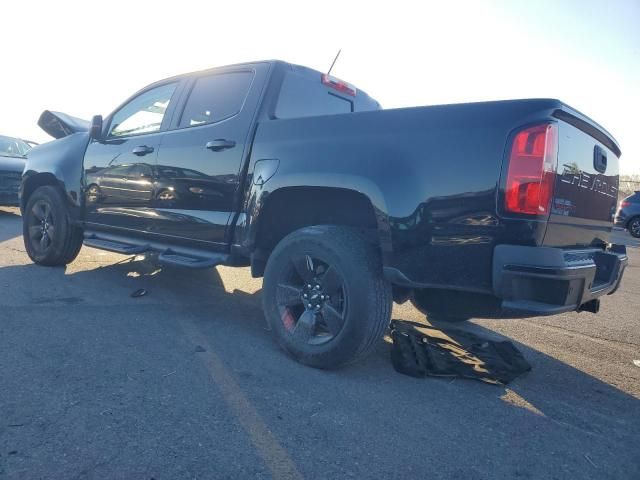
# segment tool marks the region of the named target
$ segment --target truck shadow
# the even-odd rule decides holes
[[[261,308],[261,279],[251,279],[247,269],[225,268],[222,275],[217,269],[189,270],[159,266],[153,257],[139,257],[123,257],[115,263],[101,265],[94,269],[74,271],[74,263],[65,268],[49,268],[32,265],[25,265],[0,268],[0,283],[9,279],[20,288],[32,282],[34,277],[47,276],[57,287],[51,292],[41,291],[30,295],[30,303],[36,305],[75,305],[112,304],[123,308],[122,314],[126,314],[126,305],[151,306],[165,305],[188,313],[204,325],[213,322],[222,322],[248,336],[246,346],[259,339],[270,344],[276,355],[280,355],[280,350],[272,340]],[[455,339],[455,330],[459,329],[495,340],[511,340],[534,366],[533,371],[514,381],[509,388],[520,391],[527,397],[535,397],[535,393],[527,389],[528,380],[544,373],[546,388],[555,388],[554,402],[562,398],[562,391],[567,394],[566,402],[575,396],[576,391],[622,399],[627,398],[638,409],[638,400],[603,382],[521,343],[516,342],[494,331],[468,321],[460,324],[430,323],[425,321],[425,325],[443,330]],[[376,369],[383,377],[391,373],[393,378],[415,385],[416,380],[395,374],[389,361],[389,337],[378,344],[375,354],[366,361],[342,370],[338,373],[319,372],[323,374],[354,377]],[[479,385],[472,388],[505,393],[505,387],[485,386],[479,383],[460,379],[459,383]],[[146,294],[139,298],[132,298],[131,294],[141,288]],[[425,384],[433,382],[442,383],[450,380],[427,379],[418,381]],[[416,316],[410,319],[415,321],[420,315]]]

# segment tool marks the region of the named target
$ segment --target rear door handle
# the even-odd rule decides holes
[[[215,151],[219,151],[235,147],[236,143],[235,141],[223,139],[217,139],[212,141],[207,142],[206,148]]]
[[[138,146],[134,148],[133,147],[132,153],[138,156],[143,156],[153,152],[155,148],[145,145],[141,145],[143,146]]]

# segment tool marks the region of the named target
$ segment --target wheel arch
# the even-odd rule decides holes
[[[21,187],[20,202],[21,210],[25,207],[29,197],[37,187],[48,185],[59,187],[64,193],[63,197],[69,202],[69,212],[73,219],[78,219],[82,202],[83,168],[84,153],[89,141],[89,132],[79,132],[38,146],[30,151],[27,159]]]
[[[23,214],[30,197],[37,188],[44,186],[54,186],[65,192],[64,183],[53,174],[49,172],[44,172],[40,173],[34,172],[26,172],[23,176],[20,198],[20,209]]]
[[[368,238],[380,248],[382,244],[379,231],[380,213],[367,196],[360,192],[350,189],[334,187],[286,186],[275,190],[264,197],[254,227],[255,235],[251,252],[252,274],[257,277],[263,275],[266,262],[273,248],[288,234],[301,228],[316,225],[339,225],[355,227],[366,233]]]

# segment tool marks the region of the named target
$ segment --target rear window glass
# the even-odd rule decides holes
[[[253,71],[243,71],[219,74],[200,78],[195,83],[185,107],[179,124],[181,128],[216,122],[229,118],[239,113],[244,103],[253,79]]]
[[[332,93],[321,83],[319,75],[316,83],[308,76],[293,71],[288,72],[283,82],[275,112],[275,116],[280,119],[346,113],[353,112],[353,102]]]

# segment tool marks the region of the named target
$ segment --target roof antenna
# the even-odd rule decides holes
[[[327,73],[327,75],[330,75],[331,71],[333,68],[341,52],[341,50],[340,48],[336,55]]]

